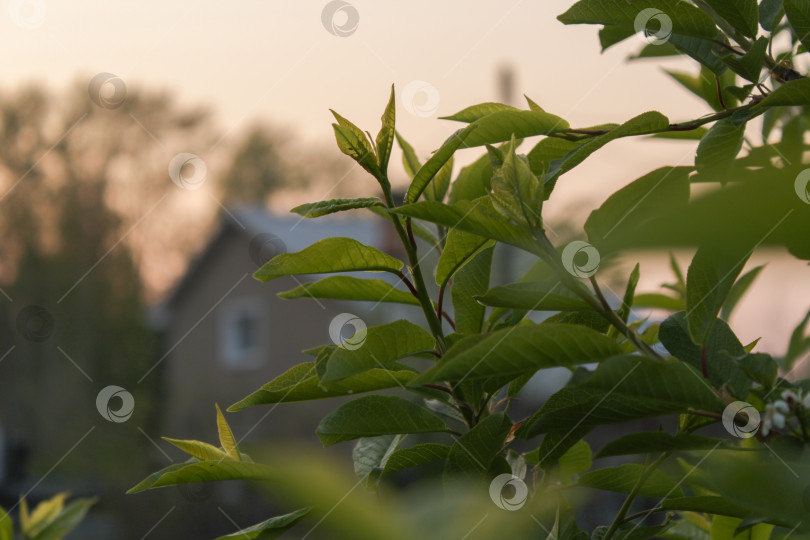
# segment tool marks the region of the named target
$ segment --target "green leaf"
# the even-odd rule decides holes
[[[431,201],[424,201],[399,207],[391,211],[395,213],[439,224],[449,228],[454,228],[484,237],[510,244],[530,252],[539,254],[540,250],[535,239],[530,231],[509,223],[504,217],[494,210],[491,201],[487,196],[471,201],[460,201],[452,205],[448,205]]]
[[[658,216],[664,209],[683,207],[688,203],[690,187],[688,175],[692,169],[688,167],[664,167],[651,172],[632,182],[613,194],[596,210],[591,213],[585,224],[585,230],[591,243],[601,250],[609,251],[609,237],[614,233],[620,236],[627,231],[642,227],[654,217]]]
[[[629,26],[615,25],[606,25],[601,29],[600,29],[598,34],[602,51],[603,52],[614,45],[619,43],[634,35],[636,33],[634,28]]]
[[[338,121],[338,124],[332,124],[338,146],[341,152],[352,158],[368,172],[378,179],[382,176],[373,148],[367,139],[365,133],[352,123],[335,112],[331,111]]]
[[[163,439],[176,447],[201,461],[213,461],[230,459],[227,453],[220,448],[204,442],[193,440],[184,440],[174,439],[166,437],[162,437]]]
[[[698,145],[695,161],[695,165],[700,175],[723,182],[729,181],[735,164],[735,159],[742,147],[746,124],[736,125],[732,119],[726,118],[716,122]]]
[[[95,497],[90,499],[79,499],[72,502],[67,505],[60,511],[58,515],[49,521],[35,536],[31,536],[31,540],[61,540],[82,522],[90,508],[97,500]]]
[[[442,461],[446,459],[450,451],[450,446],[436,443],[422,443],[406,449],[400,449],[393,452],[385,464],[381,477],[409,468],[427,463]]]
[[[808,321],[810,321],[810,310],[798,325],[794,329],[789,340],[788,349],[782,363],[782,369],[787,372],[791,371],[794,363],[797,360],[810,349],[810,337],[804,335],[805,333]]]
[[[452,115],[439,118],[441,119],[457,121],[467,123],[472,123],[492,113],[506,110],[513,111],[519,111],[514,107],[499,103],[487,102],[468,107]]]
[[[411,385],[444,380],[453,381],[494,376],[515,376],[551,367],[566,366],[595,362],[620,354],[621,350],[614,340],[584,326],[560,324],[526,324],[507,328],[490,333],[475,345],[457,350],[451,349],[439,363],[412,381]]]
[[[729,319],[735,307],[764,267],[766,265],[761,265],[754,268],[736,280],[729,293],[721,309],[721,318],[725,320]]]
[[[810,48],[810,6],[806,1],[800,0],[784,0],[784,9],[789,23],[796,37],[806,48]]]
[[[542,222],[541,214],[543,198],[543,187],[538,179],[533,173],[525,156],[516,156],[515,151],[515,140],[513,136],[510,144],[505,151],[502,165],[494,171],[491,181],[493,207],[502,214],[514,222],[532,227],[540,227]]]
[[[390,97],[387,106],[381,118],[381,128],[376,138],[376,146],[378,157],[378,164],[381,171],[386,173],[395,135],[395,96],[394,87],[392,83]]]
[[[661,502],[662,509],[671,510],[697,512],[743,518],[750,514],[751,511],[722,497],[709,495],[702,495],[700,496],[667,498]]]
[[[449,160],[443,165],[435,175],[426,188],[424,192],[424,196],[426,200],[438,201],[441,202],[447,193],[450,186],[451,179],[454,162],[454,158],[451,156]]]
[[[632,433],[621,437],[608,443],[599,450],[595,457],[601,458],[625,455],[698,450],[711,450],[726,442],[720,439],[683,433],[673,435],[660,431],[656,432],[646,432]]]
[[[289,275],[312,274],[359,271],[388,271],[394,273],[398,272],[403,266],[402,262],[372,247],[364,245],[354,239],[341,237],[334,237],[321,240],[299,252],[293,253],[286,253],[276,256],[259,269],[253,276],[263,282]]]
[[[666,129],[669,125],[669,119],[657,111],[644,113],[632,119],[602,135],[594,137],[570,152],[550,169],[545,178],[546,191],[550,191],[554,186],[558,177],[581,163],[594,152],[601,148],[611,141],[624,137],[649,134]],[[624,0],[611,0],[607,3],[619,2],[624,5]]]
[[[557,18],[565,24],[597,24],[621,26],[634,29],[636,25],[637,18],[644,9],[653,8],[667,16],[672,22],[672,29],[673,33],[710,39],[716,36],[718,32],[711,17],[698,8],[688,3],[678,0],[580,0]]]
[[[546,174],[553,165],[555,161],[561,159],[584,143],[580,141],[570,141],[562,138],[554,137],[547,137],[540,140],[527,155],[532,172],[538,176]],[[549,198],[550,192],[546,191],[544,194],[545,199]]]
[[[760,75],[767,50],[769,39],[765,37],[761,37],[753,44],[751,48],[745,55],[740,58],[733,56],[724,57],[723,60],[733,71],[752,83],[758,84],[760,81]]]
[[[375,484],[377,479],[391,453],[395,451],[402,439],[402,435],[382,435],[382,436],[363,438],[358,440],[352,452],[355,473],[359,478],[364,480],[367,486],[371,486]]]
[[[331,383],[328,388],[324,388],[318,379],[314,362],[306,362],[291,368],[254,392],[228,408],[231,413],[253,406],[313,400],[360,393],[401,386],[409,383],[417,374],[409,369],[399,368],[390,370],[375,368],[345,379]]]
[[[466,127],[457,131],[446,140],[442,145],[419,169],[414,176],[405,196],[405,203],[411,203],[416,201],[430,182],[438,172],[450,159],[453,155],[455,151],[463,145],[467,146],[466,141],[477,128],[478,124],[471,124]]]
[[[681,360],[693,366],[697,370],[702,370],[703,348],[705,346],[705,356],[709,382],[718,387],[727,384],[735,395],[744,400],[752,381],[737,360],[746,354],[743,346],[725,322],[719,319],[713,323],[710,332],[702,346],[695,344],[690,337],[684,312],[679,312],[672,315],[662,323],[659,332],[659,338],[668,351]]]
[[[588,472],[579,478],[578,485],[581,486],[624,493],[630,493],[645,470],[645,466],[638,464],[625,464],[617,467],[609,467]],[[642,496],[661,498],[672,496],[677,497],[683,496],[683,492],[674,480],[659,470],[653,470],[647,479],[638,490],[638,494]]]
[[[678,361],[673,360],[662,362],[642,357],[628,355],[610,358],[602,362],[585,382],[571,387],[565,387],[549,398],[541,409],[525,421],[516,434],[524,439],[535,435],[553,430],[569,429],[573,426],[582,428],[634,419],[684,413],[690,408],[712,411],[721,409],[721,401],[692,368]]]
[[[229,458],[237,461],[241,461],[240,454],[236,440],[218,404],[215,404],[217,413],[217,424],[220,443],[223,449],[227,454]]]
[[[487,472],[494,458],[498,455],[513,424],[504,413],[496,413],[485,418],[456,440],[449,452],[444,471],[445,483],[459,475],[469,478],[476,479],[483,477]]]
[[[756,0],[705,0],[706,3],[719,15],[734,27],[738,31],[745,36],[752,39],[756,37],[759,18],[758,6]]]
[[[365,338],[361,345],[357,348],[337,347],[327,361],[326,370],[320,381],[328,387],[333,382],[376,368],[383,368],[391,361],[410,356],[428,350],[432,350],[435,346],[435,341],[432,335],[421,327],[407,320],[402,319],[391,323],[367,328]]]
[[[564,131],[570,127],[566,121],[559,117],[541,110],[527,110],[507,109],[494,112],[478,119],[472,125],[479,126],[465,141],[465,147],[473,147],[510,141],[513,136],[518,139],[541,135],[546,135],[559,131]]]
[[[691,338],[697,344],[705,344],[715,320],[733,285],[749,257],[751,252],[747,247],[742,248],[732,245],[720,246],[712,245],[699,248],[694,257],[687,273],[686,306],[686,317]]]
[[[760,26],[766,31],[771,32],[775,24],[778,24],[777,16],[780,14],[783,7],[783,0],[761,0],[759,7],[759,12]]]
[[[781,106],[799,106],[810,105],[810,78],[803,78],[790,81],[777,88],[766,96],[759,104],[759,108]]]
[[[454,283],[451,289],[451,298],[454,310],[456,331],[461,334],[472,334],[481,332],[483,324],[486,308],[475,300],[476,296],[485,292],[489,286],[490,274],[494,247],[488,246],[471,257],[470,261],[456,272]]]
[[[646,293],[636,295],[634,301],[635,305],[639,307],[654,308],[675,311],[685,310],[685,304],[682,300],[666,295],[658,293]]]
[[[273,479],[273,469],[265,465],[243,461],[218,460],[214,461],[199,461],[196,460],[178,464],[174,464],[152,474],[127,492],[129,494],[141,492],[150,489],[190,483],[241,479],[246,480],[269,481]]]
[[[546,311],[593,311],[593,308],[567,289],[555,278],[542,281],[519,282],[493,288],[487,291],[484,295],[476,297],[477,301],[486,306],[516,309]]]
[[[620,307],[617,311],[617,315],[621,318],[623,322],[627,323],[634,302],[635,292],[640,276],[640,268],[638,262],[634,268],[629,277],[622,303]]]
[[[0,508],[0,540],[14,540],[13,523],[11,516],[2,508]]]
[[[494,242],[483,237],[452,228],[447,235],[445,246],[439,258],[436,271],[435,281],[440,287],[445,286],[452,276],[478,253],[484,249],[493,245]]]
[[[560,480],[565,484],[569,484],[572,482],[574,475],[584,472],[590,469],[592,465],[592,454],[589,444],[583,440],[581,440],[569,448],[558,460]]]
[[[413,179],[417,171],[421,168],[421,164],[413,148],[400,134],[401,133],[395,131],[395,137],[402,151],[403,166],[409,178]]]
[[[322,420],[315,431],[324,446],[329,446],[343,441],[366,437],[390,434],[402,434],[446,431],[445,423],[422,407],[400,397],[371,395],[359,398],[342,405]]]
[[[283,534],[311,512],[312,508],[306,507],[284,515],[274,517],[252,526],[230,534],[219,537],[217,540],[270,540]]]
[[[382,206],[382,202],[375,196],[370,198],[335,199],[303,204],[292,209],[291,212],[296,213],[307,218],[314,218],[346,210],[366,208],[377,206]]]
[[[59,515],[62,511],[64,507],[64,502],[68,495],[65,491],[39,503],[25,520],[25,524],[21,523],[22,531],[26,537],[36,537],[48,523]]]
[[[466,166],[461,169],[455,181],[452,183],[448,200],[450,204],[454,204],[460,201],[465,200],[470,201],[487,195],[491,188],[492,167],[491,167],[488,155],[485,154],[471,164]]]
[[[392,285],[380,279],[362,279],[349,276],[339,276],[330,276],[314,282],[305,283],[294,289],[278,293],[279,297],[286,299],[305,298],[312,298],[397,303],[413,305],[419,305],[418,299],[409,292],[397,289]]]

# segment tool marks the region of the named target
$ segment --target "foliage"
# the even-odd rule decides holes
[[[49,499],[41,502],[30,511],[24,496],[15,507],[19,507],[19,535],[15,536],[12,516],[0,507],[0,540],[13,540],[17,537],[21,540],[60,540],[70,533],[84,518],[90,508],[97,500],[88,498],[78,499],[66,504],[68,493],[60,493]]]
[[[412,298],[394,297],[421,307],[427,330],[405,320],[357,330],[354,336],[313,350],[315,360],[293,368],[233,406],[229,410],[402,387],[409,394],[356,396],[325,417],[315,431],[325,446],[355,439],[354,468],[365,488],[402,509],[408,496],[388,491],[389,476],[416,467],[443,484],[444,496],[414,490],[422,504],[404,519],[385,504],[371,506],[314,461],[272,458],[265,467],[241,458],[229,429],[221,429],[221,449],[200,442],[171,441],[194,456],[193,461],[158,471],[133,490],[201,480],[256,478],[277,483],[287,503],[306,502],[297,514],[317,525],[346,499],[349,508],[331,525],[339,532],[351,520],[355,537],[411,538],[504,535],[538,537],[538,524],[550,539],[735,538],[810,538],[810,466],[806,465],[810,435],[810,381],[788,381],[785,374],[810,347],[803,322],[795,329],[785,358],[774,358],[740,342],[727,322],[732,310],[761,269],[742,272],[752,252],[762,246],[780,246],[802,259],[810,259],[808,175],[802,174],[810,81],[793,67],[806,52],[810,15],[803,2],[762,0],[580,0],[559,18],[564,24],[599,24],[603,49],[643,31],[648,43],[634,58],[686,55],[699,63],[699,75],[672,73],[674,79],[706,102],[712,112],[698,119],[675,122],[654,110],[620,123],[578,129],[529,100],[526,110],[489,103],[472,106],[447,118],[465,124],[422,164],[396,128],[393,87],[376,138],[336,112],[334,129],[339,149],[356,161],[377,181],[384,198],[322,201],[294,209],[307,218],[354,208],[368,208],[391,219],[407,256],[406,262],[347,238],[326,239],[298,253],[279,255],[255,273],[263,281],[287,275],[371,271],[390,272],[407,284]],[[542,212],[558,182],[569,172],[612,141],[626,137],[698,139],[694,165],[660,168],[628,183],[593,211],[585,226],[586,239],[556,246],[548,237]],[[636,293],[640,269],[636,265],[616,306],[602,292],[598,271],[620,252],[641,248],[690,247],[696,251],[686,273],[672,260],[676,280],[663,291]],[[382,281],[331,276],[281,295],[298,299],[315,290],[318,297],[380,302],[392,293]],[[531,376],[552,366],[570,369],[571,381],[525,418],[511,418],[512,404]],[[574,509],[582,496],[598,489],[627,494],[612,520],[586,533],[576,524]],[[496,242],[518,247],[538,261],[521,281],[491,288],[492,248]],[[430,296],[414,230],[418,223],[437,225],[437,297]],[[403,148],[403,167],[412,179],[403,205],[394,204],[388,170],[394,139]],[[582,439],[597,427],[630,421],[638,430],[609,442],[594,454]],[[452,178],[452,156],[474,146],[487,154]],[[632,307],[650,307],[667,314],[665,321],[630,320]],[[667,430],[638,431],[645,418],[660,418]],[[746,128],[760,116],[764,125],[758,146]],[[517,152],[522,143],[540,136],[526,155]],[[284,515],[264,523],[291,523]],[[452,316],[445,308],[448,291],[453,305]],[[606,467],[602,457],[622,458]],[[697,182],[712,189],[692,190]]]

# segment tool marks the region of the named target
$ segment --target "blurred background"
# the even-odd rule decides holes
[[[300,220],[287,209],[303,202],[340,197],[378,195],[376,182],[339,153],[332,139],[330,107],[374,133],[393,82],[396,88],[398,129],[424,161],[458,126],[436,118],[482,101],[500,101],[524,107],[523,94],[578,127],[621,121],[656,108],[677,122],[707,114],[706,105],[674,83],[657,62],[624,60],[644,43],[632,40],[600,54],[595,27],[564,27],[554,18],[571,4],[570,0],[519,1],[299,2],[184,0],[131,2],[12,0],[0,15],[0,50],[6,52],[0,88],[0,502],[8,510],[22,493],[35,502],[63,490],[102,497],[76,538],[207,538],[268,518],[268,502],[243,484],[203,486],[127,496],[123,492],[156,469],[185,458],[159,437],[216,440],[214,402],[226,407],[306,357],[299,350],[329,341],[328,324],[339,312],[355,312],[370,325],[419,313],[404,307],[337,305],[308,300],[285,302],[274,295],[299,285],[293,278],[261,285],[249,275],[276,253],[299,250],[324,236],[350,236],[396,254],[396,242],[383,222],[361,211],[318,221]],[[589,213],[616,189],[657,166],[692,163],[696,144],[690,141],[620,140],[570,173],[554,192],[544,217],[562,242],[573,238]],[[801,320],[810,302],[807,265],[775,251],[755,254],[749,265],[768,264],[731,322],[744,344],[762,337],[757,349],[782,355],[791,329]],[[242,411],[228,417],[244,445],[317,443],[313,428],[334,402]],[[641,291],[650,292],[669,279],[666,257],[635,254],[601,270],[607,288],[623,292],[622,277],[634,263],[641,260]],[[530,261],[499,253],[496,281],[514,280]],[[565,378],[552,372],[527,388],[526,403],[541,400]],[[394,148],[392,182],[403,189],[408,181]],[[460,152],[456,169],[478,158],[479,151]],[[695,71],[689,62],[668,58],[667,68]],[[96,402],[100,391],[108,387],[109,403]],[[691,254],[677,253],[684,269]]]

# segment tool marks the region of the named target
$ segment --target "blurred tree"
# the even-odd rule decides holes
[[[265,203],[272,194],[280,189],[290,187],[292,179],[292,173],[282,159],[282,138],[271,132],[264,126],[254,125],[249,131],[235,151],[228,168],[222,178],[223,203],[229,205]]]

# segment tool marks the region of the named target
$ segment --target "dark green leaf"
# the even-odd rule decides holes
[[[502,413],[495,413],[480,422],[467,432],[457,439],[451,448],[444,471],[444,476],[446,481],[458,475],[474,478],[484,477],[492,461],[499,453],[512,426],[512,422]]]
[[[450,446],[436,443],[422,443],[406,449],[400,449],[392,453],[385,465],[381,476],[383,477],[398,471],[423,464],[428,463],[445,460],[450,452]]]
[[[804,0],[784,0],[783,4],[786,16],[794,33],[797,38],[806,48],[810,48],[810,4]]]
[[[321,382],[328,387],[332,383],[375,368],[383,368],[391,361],[406,357],[428,350],[432,350],[435,346],[435,341],[432,335],[421,327],[407,320],[402,319],[391,323],[366,328],[365,338],[359,337],[363,341],[351,340],[355,345],[348,347],[337,347],[327,361],[325,373],[321,378]]]
[[[341,237],[334,237],[321,240],[299,252],[293,253],[286,253],[276,256],[259,269],[253,276],[263,282],[289,275],[312,274],[359,271],[381,271],[398,272],[403,266],[402,262],[372,247],[364,245],[354,239]]]
[[[472,257],[482,250],[493,245],[493,241],[480,236],[464,232],[457,229],[451,229],[447,235],[445,246],[439,258],[436,271],[435,282],[440,286],[444,286],[457,271],[464,265],[471,260]]]
[[[475,298],[482,304],[488,306],[530,310],[547,311],[592,311],[593,308],[560,284],[558,280],[552,279],[543,281],[519,282],[489,289],[484,295]]]
[[[375,196],[370,198],[338,199],[334,199],[312,203],[307,203],[293,208],[291,212],[296,213],[304,217],[313,218],[342,211],[354,209],[367,208],[374,206],[382,206],[382,202]]]
[[[627,464],[616,467],[610,467],[596,470],[586,473],[579,478],[578,485],[588,487],[624,493],[630,493],[645,470],[644,465],[634,464]],[[659,470],[653,470],[638,491],[639,495],[660,498],[672,496],[679,497],[683,496],[683,492],[674,480]]]
[[[489,287],[490,274],[494,247],[489,246],[473,255],[468,263],[455,273],[454,283],[451,289],[451,298],[454,310],[456,331],[462,334],[473,334],[481,332],[486,308],[482,305],[475,301],[474,297],[484,293]]]
[[[586,381],[573,387],[565,387],[550,397],[540,410],[522,424],[516,435],[526,438],[545,432],[606,424],[634,419],[686,412],[690,408],[713,411],[721,408],[721,402],[714,392],[691,367],[674,360],[661,362],[642,357],[628,355],[611,358],[602,362]]]
[[[721,318],[728,321],[735,307],[764,267],[766,265],[761,265],[754,268],[736,280],[729,293],[721,309]]]
[[[424,408],[402,398],[391,396],[381,396],[373,395],[359,398],[341,406],[322,420],[315,431],[324,446],[329,446],[343,441],[366,437],[390,434],[403,434],[446,431],[446,426],[442,421]]]
[[[365,301],[407,304],[412,305],[419,305],[418,300],[410,292],[397,289],[390,284],[380,279],[362,279],[349,276],[330,276],[317,281],[305,283],[294,289],[278,293],[279,297],[286,299],[305,298],[312,298]]]
[[[739,32],[746,37],[751,38],[755,38],[757,33],[757,28],[759,20],[758,6],[756,0],[705,0],[706,3],[719,15],[729,23]]]
[[[664,432],[643,432],[628,434],[608,443],[600,449],[594,458],[601,458],[624,455],[699,450],[710,450],[724,443],[723,439],[681,433],[674,436]]]
[[[288,514],[274,517],[252,526],[241,530],[218,538],[217,540],[270,540],[283,534],[311,512],[312,509],[307,507]]]
[[[695,165],[700,175],[723,182],[729,181],[735,164],[735,159],[742,146],[745,129],[745,124],[735,125],[732,119],[726,118],[716,122],[698,145],[695,161]]]
[[[493,332],[471,347],[465,348],[456,353],[451,351],[435,366],[418,377],[412,384],[448,380],[453,381],[500,375],[514,376],[550,367],[574,365],[600,361],[622,352],[614,340],[584,326],[559,324],[533,324],[529,323]]]
[[[396,367],[389,369],[375,368],[330,384],[328,388],[323,387],[317,377],[315,362],[306,362],[291,368],[254,392],[228,408],[232,413],[251,406],[266,405],[289,402],[306,401],[367,392],[405,385],[417,375],[413,370]]]
[[[499,103],[487,102],[468,107],[452,115],[439,118],[443,119],[457,121],[467,123],[472,123],[492,113],[506,110],[515,111],[519,111],[514,107]]]

